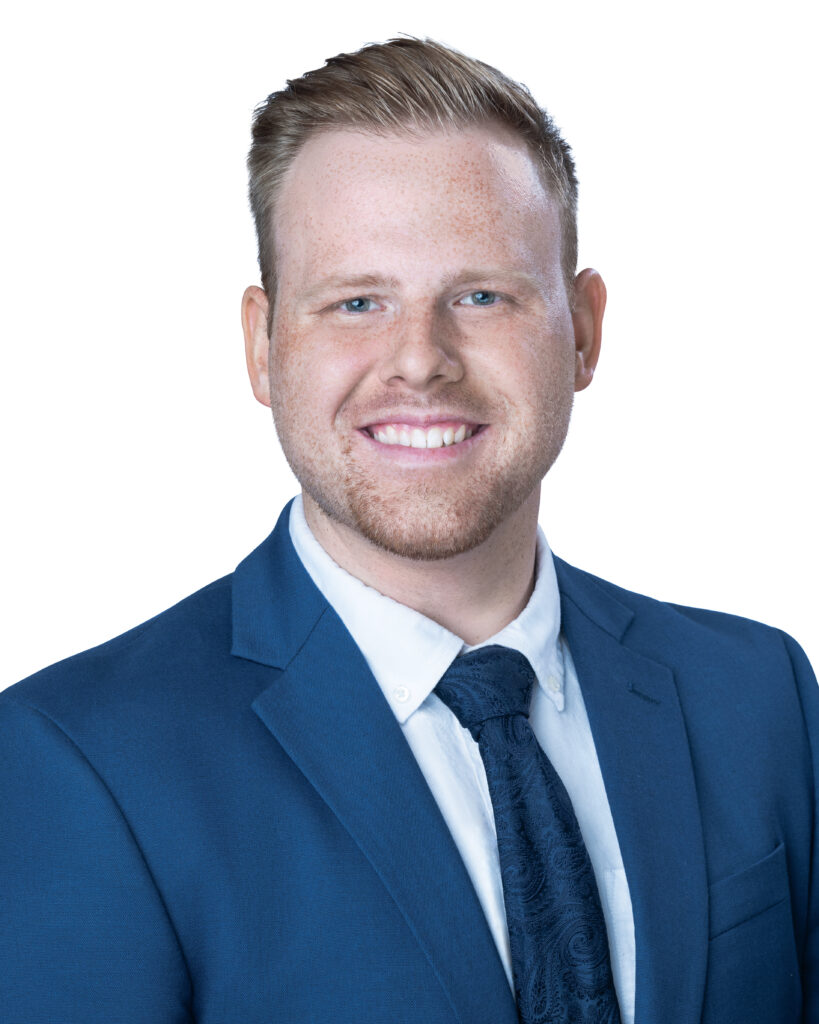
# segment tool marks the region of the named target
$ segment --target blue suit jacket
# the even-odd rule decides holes
[[[0,694],[0,1020],[5,1024],[270,1024],[274,1021],[325,1024],[516,1024],[513,999],[488,927],[461,858],[401,731],[350,635],[303,570],[289,539],[286,508],[275,530],[236,570],[125,635],[35,674]],[[744,619],[669,605],[623,591],[557,560],[564,628],[583,690],[633,899],[637,953],[636,1024],[778,1024],[819,1021],[819,877],[817,873],[815,748],[819,738],[819,690],[803,654],[787,635]]]

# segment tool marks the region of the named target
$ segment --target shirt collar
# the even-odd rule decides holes
[[[538,527],[535,587],[529,601],[518,617],[493,636],[477,645],[466,646],[462,639],[432,619],[380,593],[340,567],[316,540],[304,516],[302,496],[298,495],[292,503],[289,521],[289,531],[294,547],[308,574],[338,615],[359,648],[398,721],[403,724],[426,699],[457,655],[490,644],[500,644],[518,650],[527,657],[544,692],[560,711],[564,706],[563,661],[559,645],[560,613],[559,593],[552,555],[542,530]]]

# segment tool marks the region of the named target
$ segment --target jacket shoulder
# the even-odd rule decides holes
[[[567,583],[568,596],[573,600],[578,592],[586,591],[596,594],[602,599],[617,602],[628,614],[628,618],[647,617],[649,621],[658,626],[664,625],[670,629],[676,628],[690,635],[704,630],[714,637],[736,638],[742,640],[752,637],[765,637],[781,644],[781,631],[774,627],[750,618],[717,610],[687,605],[654,597],[630,590],[555,558],[561,584]]]
[[[86,720],[105,715],[105,711],[115,705],[133,708],[164,694],[163,703],[183,698],[186,681],[195,679],[198,687],[210,677],[196,670],[204,663],[213,663],[215,657],[228,658],[230,646],[232,573],[214,581],[142,623],[99,645],[61,660],[38,671],[0,692],[0,701],[10,701],[36,709],[57,721]],[[167,688],[171,681],[174,688],[172,694]]]
[[[759,675],[761,670],[789,665],[794,657],[804,660],[804,654],[794,638],[774,626],[736,614],[664,600],[629,590],[555,558],[562,598],[572,601],[592,616],[605,617],[627,646],[635,647],[656,660],[673,666],[689,664],[700,667],[710,676],[717,665],[728,667],[732,676],[747,672],[746,679]]]

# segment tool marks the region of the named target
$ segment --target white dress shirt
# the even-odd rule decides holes
[[[457,655],[491,643],[517,649],[528,659],[538,678],[530,709],[530,723],[536,737],[567,789],[593,866],[606,924],[613,974],[623,1024],[633,1024],[635,992],[635,944],[632,905],[619,846],[580,687],[570,653],[560,630],[560,601],[553,559],[543,531],[538,528],[535,588],[528,603],[517,618],[484,642],[470,647],[440,624],[371,588],[341,568],[318,543],[306,521],[300,495],[292,503],[288,529],[295,548],[309,575],[339,616],[360,649],[398,722],[449,828],[479,898],[513,991],[512,968],[493,813],[485,772],[478,745],[445,704],[432,691]]]

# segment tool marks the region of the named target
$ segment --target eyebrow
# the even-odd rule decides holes
[[[508,268],[468,268],[455,274],[448,275],[444,280],[445,288],[451,288],[474,281],[480,281],[495,278],[514,281],[533,287],[537,287],[536,281],[533,275],[527,272]]]
[[[353,291],[357,289],[385,288],[396,289],[400,287],[400,282],[395,278],[375,273],[366,273],[357,275],[333,275],[323,279],[302,293],[301,301],[309,301],[327,291],[338,290]],[[447,290],[469,282],[498,278],[515,281],[533,288],[537,289],[537,284],[533,275],[523,271],[498,268],[469,268],[448,275],[442,280],[443,287]]]
[[[337,289],[352,290],[360,288],[368,289],[382,287],[395,288],[399,287],[399,283],[396,279],[373,273],[366,273],[352,276],[342,275],[335,275],[323,279],[302,293],[301,297],[302,301],[309,301],[324,292]]]

